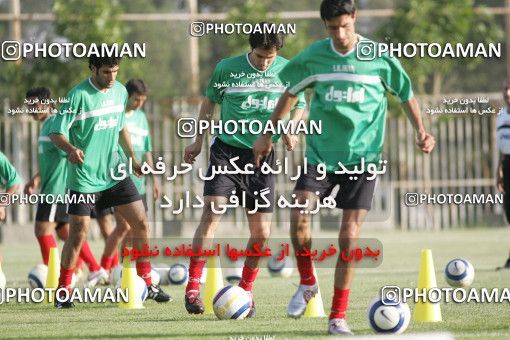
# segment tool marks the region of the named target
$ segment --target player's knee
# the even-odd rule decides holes
[[[86,238],[88,230],[88,224],[84,221],[75,221],[71,227],[70,238],[76,238],[80,240]]]
[[[142,219],[138,221],[137,222],[136,224],[138,231],[148,235],[149,231],[150,230],[148,221],[146,219]],[[130,230],[128,229],[126,232],[126,233]],[[128,227],[129,229],[129,225]]]
[[[126,235],[131,229],[130,225],[127,223],[119,223],[116,225],[115,232],[122,235]]]
[[[261,228],[252,232],[252,238],[256,239],[258,242],[265,243],[269,239],[270,235],[270,228]]]
[[[216,222],[217,218],[217,214],[212,210],[211,205],[209,205],[205,204],[201,219],[201,224],[207,226],[207,228],[209,228],[213,226]]]

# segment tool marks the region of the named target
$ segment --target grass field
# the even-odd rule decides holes
[[[239,321],[219,321],[214,315],[192,316],[186,313],[183,304],[183,286],[166,286],[166,290],[176,298],[173,302],[161,306],[152,301],[146,302],[143,310],[124,311],[111,304],[78,304],[74,310],[57,310],[46,304],[16,304],[0,305],[0,338],[88,338],[97,337],[120,338],[180,338],[221,339],[272,336],[276,339],[289,338],[327,338],[327,320],[323,318],[304,318],[293,320],[286,317],[286,304],[296,288],[291,283],[298,282],[296,270],[291,279],[270,278],[266,269],[262,269],[254,289],[257,308],[257,318]],[[412,288],[416,286],[421,248],[429,248],[433,251],[438,287],[446,287],[441,271],[448,260],[460,256],[469,259],[475,267],[476,273],[473,287],[510,287],[510,272],[495,272],[495,267],[501,265],[508,254],[510,230],[503,228],[439,232],[364,232],[362,237],[378,237],[384,244],[384,259],[382,265],[375,269],[359,269],[354,280],[347,320],[356,335],[373,334],[367,323],[366,312],[369,301],[376,297],[382,286],[391,284]],[[443,303],[441,307],[443,319],[441,323],[425,324],[412,321],[406,333],[437,332],[450,332],[458,339],[510,339],[510,304],[465,304]],[[41,259],[35,240],[33,245],[1,245],[0,250],[4,258],[3,267],[9,287],[27,286],[26,274]],[[319,278],[325,309],[329,312],[333,278],[333,269],[320,269]],[[92,243],[95,254],[99,256],[102,242]]]

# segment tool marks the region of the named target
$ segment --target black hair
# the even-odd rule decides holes
[[[128,96],[130,97],[135,93],[139,94],[140,95],[147,95],[148,91],[148,89],[145,83],[140,79],[131,79],[125,84],[126,90],[127,88]]]
[[[47,99],[51,99],[51,90],[46,87],[36,87],[29,89],[26,93],[26,98],[37,98],[40,100]]]
[[[91,55],[89,58],[89,69],[91,69],[94,65],[98,70],[101,66],[105,65],[111,67],[115,66],[120,64],[121,57],[113,57],[115,56],[110,57],[106,56],[107,57]]]
[[[330,20],[336,17],[343,15],[353,15],[356,11],[355,0],[323,0],[320,6],[320,15],[322,20]]]
[[[249,40],[250,45],[252,49],[261,48],[267,50],[274,48],[279,51],[283,46],[284,39],[283,34],[274,32],[265,32],[267,27],[269,31],[270,26],[276,24],[265,22],[261,22],[255,25],[260,26],[261,30],[255,30],[250,33]]]

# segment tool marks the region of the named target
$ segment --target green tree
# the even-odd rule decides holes
[[[414,42],[437,43],[443,46],[447,43],[455,44],[480,43],[492,43],[500,41],[503,37],[503,32],[494,22],[494,17],[486,12],[476,13],[472,10],[475,4],[474,0],[406,0],[400,1],[396,10],[396,15],[383,24],[378,33],[380,40],[396,43],[407,43]],[[422,58],[417,57],[400,60],[412,78],[417,93],[425,93],[440,94],[445,80],[459,63],[469,70],[474,69],[483,60],[471,58]]]
[[[53,12],[56,16],[55,27],[56,34],[50,34],[46,37],[46,41],[33,41],[37,43],[63,41],[88,44],[93,43],[123,43],[123,25],[117,18],[121,12],[117,1],[101,0],[90,1],[68,0],[55,0],[53,4]],[[3,63],[0,78],[2,89],[14,105],[20,104],[27,89],[34,86],[47,86],[52,90],[55,96],[62,96],[74,85],[89,75],[88,64],[85,58],[78,59],[72,58],[27,58],[18,63],[10,62]]]
[[[282,23],[296,23],[296,35],[291,34],[285,35],[284,43],[284,47],[280,53],[284,57],[290,59],[310,44],[311,40],[307,33],[308,25],[306,21],[300,19],[299,23],[295,22],[283,21],[276,16],[271,16],[267,13],[270,12],[270,6],[274,3],[267,0],[248,0],[228,11],[227,22],[234,23],[248,23],[255,24],[263,21],[267,22]],[[243,35],[233,35],[228,38],[227,45],[231,54],[234,55],[242,53],[249,49],[248,42],[248,37]]]

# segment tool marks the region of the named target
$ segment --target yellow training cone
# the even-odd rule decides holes
[[[203,299],[205,313],[210,314],[214,313],[213,308],[213,300],[215,295],[219,290],[223,288],[223,280],[219,257],[215,256],[210,256],[207,261],[207,270],[205,286],[204,301]]]
[[[136,286],[136,278],[137,274],[136,269],[132,267],[130,261],[130,257],[126,256],[123,260],[122,276],[121,281],[121,287],[122,291],[127,291],[128,302],[120,301],[119,304],[119,308],[124,309],[140,309],[144,308],[141,294],[137,291]]]
[[[58,285],[59,275],[60,263],[58,253],[58,248],[54,247],[50,248],[47,276],[45,284],[45,289],[57,289]],[[53,297],[51,293],[47,298],[47,303],[53,303]]]
[[[432,253],[430,249],[423,249],[421,252],[421,258],[420,269],[418,279],[418,294],[424,293],[427,294],[429,289],[437,288]],[[420,322],[438,322],[442,321],[441,312],[439,303],[432,303],[427,300],[427,298],[424,299],[418,296],[418,300],[415,306],[414,317],[415,321]]]
[[[320,289],[319,287],[318,293],[311,299],[309,301],[306,308],[304,315],[304,317],[325,317],[326,315],[324,310],[323,303],[321,295]],[[315,267],[313,272],[317,282],[318,287],[319,286],[318,277]]]

